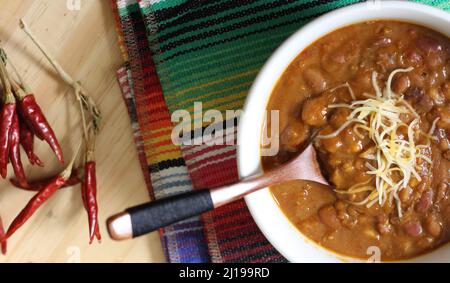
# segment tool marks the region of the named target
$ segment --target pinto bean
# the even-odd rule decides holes
[[[324,139],[320,141],[323,147],[327,152],[331,153],[335,153],[339,151],[341,151],[344,146],[344,144],[340,136],[339,136],[331,138],[325,139]],[[335,131],[330,127],[328,125],[323,132],[325,134],[329,134]]]
[[[423,249],[429,249],[432,245],[435,239],[432,237],[424,237],[420,239],[419,239],[416,244],[419,247]]]
[[[348,179],[346,175],[344,173],[342,169],[338,168],[333,170],[330,176],[330,180],[334,185],[337,189],[343,189],[348,187]],[[352,197],[356,196],[356,194],[353,194]]]
[[[376,216],[376,220],[377,222],[375,226],[378,233],[382,235],[386,235],[392,232],[392,226],[390,225],[388,216],[384,213],[382,213]]]
[[[334,62],[339,64],[343,64],[346,63],[346,54],[343,52],[337,52],[331,56],[330,59]]]
[[[319,127],[325,125],[327,120],[328,108],[329,101],[327,97],[322,95],[315,98],[309,99],[304,103],[302,113],[302,120],[308,125],[315,127]]]
[[[445,183],[441,183],[438,187],[437,189],[436,202],[438,202],[446,200],[448,197],[447,193],[449,188],[449,186]],[[448,151],[449,153],[450,151],[450,150]]]
[[[392,226],[390,224],[386,223],[377,223],[376,227],[378,232],[382,235],[386,235],[392,232]]]
[[[443,94],[448,101],[450,101],[450,82],[445,82],[441,87]]]
[[[398,94],[402,94],[403,93],[411,86],[411,82],[408,76],[406,75],[401,75],[396,78],[393,83],[393,91]]]
[[[417,105],[416,106],[418,111],[423,113],[427,113],[428,112],[434,107],[434,103],[431,97],[427,95],[424,95],[419,101]]]
[[[426,87],[426,81],[427,73],[423,71],[421,71],[418,67],[415,71],[408,74],[410,78],[411,82],[412,85],[419,88],[423,88]]]
[[[446,150],[443,154],[443,156],[446,160],[450,161],[450,150]]]
[[[335,229],[339,228],[340,224],[340,222],[338,218],[336,209],[331,205],[327,205],[318,210],[318,214],[321,221],[322,222],[329,227],[333,229]]]
[[[339,200],[335,203],[335,208],[340,212],[344,212],[346,213],[348,205],[346,202]]]
[[[406,188],[402,188],[399,193],[399,197],[402,203],[409,203],[407,202],[411,199],[412,193],[413,190],[409,187],[404,187]]]
[[[389,48],[393,46],[387,46],[383,48],[380,48],[380,50],[377,56],[377,65],[378,65],[382,68],[387,70],[388,69],[394,68],[397,64],[397,53],[395,49],[396,48]]]
[[[426,61],[427,65],[433,69],[437,68],[438,67],[443,64],[443,59],[440,55],[436,53],[432,53],[431,55],[430,53]]]
[[[344,123],[346,122],[347,118],[351,112],[351,110],[349,109],[343,108],[339,108],[335,110],[335,112],[331,115],[330,120],[330,125],[331,125],[337,129]]]
[[[440,89],[441,88],[434,87],[429,90],[429,95],[432,99],[434,103],[434,105],[443,105],[445,102],[445,98],[443,94]]]
[[[416,237],[423,233],[423,229],[419,221],[409,221],[403,225],[403,228],[406,234],[410,236],[415,237]]]
[[[388,37],[384,36],[378,38],[374,41],[373,45],[377,47],[381,46],[385,46],[390,44],[392,43],[392,39]]]
[[[427,188],[422,194],[415,208],[417,212],[421,213],[425,212],[431,207],[433,200],[433,191],[431,188]]]
[[[439,148],[440,150],[446,152],[444,151],[450,150],[450,144],[449,135],[448,135],[446,130],[441,128],[439,128],[436,130],[437,134],[436,134],[439,140]]]
[[[438,125],[440,128],[449,129],[450,129],[450,107],[440,107],[437,109],[439,116],[440,120],[438,121]]]
[[[426,232],[432,236],[435,237],[441,236],[440,235],[442,231],[442,225],[438,219],[436,215],[430,214],[432,215],[427,216],[425,220],[424,227]]]
[[[315,93],[320,93],[324,91],[327,87],[327,82],[320,70],[312,68],[305,70],[304,74],[304,78],[308,84],[312,89]]]
[[[299,121],[295,120],[291,120],[281,135],[281,144],[289,151],[296,151],[301,144],[306,141],[309,136],[310,131],[310,127]]]

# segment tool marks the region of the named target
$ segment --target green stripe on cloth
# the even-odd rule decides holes
[[[164,26],[170,21],[155,22],[158,9],[164,9],[161,5],[157,7],[152,5],[142,6],[142,11],[148,20],[151,45],[167,104],[171,111],[190,108],[183,101],[199,98],[219,99],[226,95],[234,95],[230,92],[213,96],[207,94],[214,93],[221,89],[229,89],[236,85],[253,81],[261,67],[270,55],[287,37],[312,18],[325,12],[341,6],[357,2],[350,1],[239,1],[240,5],[236,7],[236,1],[214,1],[215,4],[188,12],[196,19],[174,26]],[[204,10],[216,12],[201,17]],[[160,26],[165,27],[160,32]],[[181,15],[171,21],[179,19]],[[211,109],[207,107],[205,111]]]

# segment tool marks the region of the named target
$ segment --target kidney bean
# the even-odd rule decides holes
[[[416,237],[423,233],[423,229],[421,225],[418,221],[411,221],[406,223],[403,226],[403,228],[406,234],[410,235],[408,236]]]
[[[410,87],[405,93],[405,97],[406,99],[410,99],[414,101],[418,101],[419,100],[423,97],[425,92],[424,91],[422,88],[416,87]]]
[[[404,55],[404,59],[406,60],[406,64],[409,65],[414,65],[414,67],[418,63],[422,62],[423,58],[416,50],[408,50]]]
[[[321,221],[323,223],[329,227],[333,229],[335,229],[339,228],[340,224],[340,222],[337,216],[337,212],[333,205],[327,205],[318,210],[318,214]]]
[[[415,208],[417,212],[421,213],[425,212],[429,209],[432,204],[433,200],[433,191],[431,188],[427,188],[422,194]]]
[[[406,75],[402,75],[400,76],[399,76],[394,80],[392,88],[395,93],[400,94],[404,93],[411,85],[411,82],[408,76]]]
[[[434,39],[430,37],[426,36],[422,36],[417,39],[416,44],[421,50],[427,53],[431,53],[440,51],[442,50],[442,46]]]

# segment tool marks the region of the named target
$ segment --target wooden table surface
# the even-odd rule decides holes
[[[129,119],[116,78],[115,73],[123,62],[118,48],[114,22],[108,0],[81,0],[80,10],[69,9],[67,3],[76,3],[78,0],[0,0],[0,39],[6,51],[35,93],[38,102],[41,106],[61,143],[67,160],[71,158],[72,152],[81,140],[78,109],[70,89],[58,79],[53,70],[37,49],[18,27],[19,18],[23,18],[71,76],[82,83],[99,105],[104,117],[102,132],[97,141],[98,185],[98,194],[103,242],[89,246],[87,216],[84,212],[78,187],[58,192],[9,242],[9,251],[6,257],[0,255],[0,263],[7,262],[163,262],[164,258],[158,235],[154,234],[131,241],[118,243],[109,239],[104,222],[107,217],[128,207],[147,201],[148,195],[138,160]],[[0,213],[7,226],[34,194],[13,189],[7,180],[0,180]],[[24,155],[23,159],[29,179],[54,174],[62,169],[45,143],[36,140],[36,151],[46,164],[44,169],[29,166]]]

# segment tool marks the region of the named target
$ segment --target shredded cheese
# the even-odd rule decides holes
[[[366,132],[375,146],[362,153],[360,157],[367,160],[366,165],[368,174],[373,176],[375,180],[375,186],[371,186],[367,183],[356,185],[347,190],[340,190],[335,192],[342,194],[353,194],[368,191],[368,195],[362,202],[349,202],[356,205],[365,205],[369,207],[377,203],[382,206],[387,202],[391,203],[395,201],[399,216],[402,217],[401,202],[397,192],[409,186],[410,181],[414,178],[421,182],[421,177],[418,170],[421,161],[431,164],[431,159],[421,152],[429,147],[438,118],[434,121],[429,133],[423,133],[419,126],[420,120],[419,116],[410,104],[399,95],[393,92],[391,86],[393,79],[396,74],[413,70],[412,68],[394,70],[388,77],[385,87],[382,91],[377,81],[378,73],[372,72],[372,83],[375,95],[364,93],[365,100],[355,100],[349,104],[342,103],[329,105],[330,108],[346,108],[352,110],[346,121],[334,132],[326,135],[318,135],[318,139],[327,139],[336,137],[344,130],[351,125],[356,136],[363,137],[362,131]],[[409,125],[402,121],[401,115],[407,115],[414,118]],[[422,135],[427,139],[427,144],[417,144],[418,136]],[[353,99],[355,96],[349,84],[343,84],[348,87]]]

